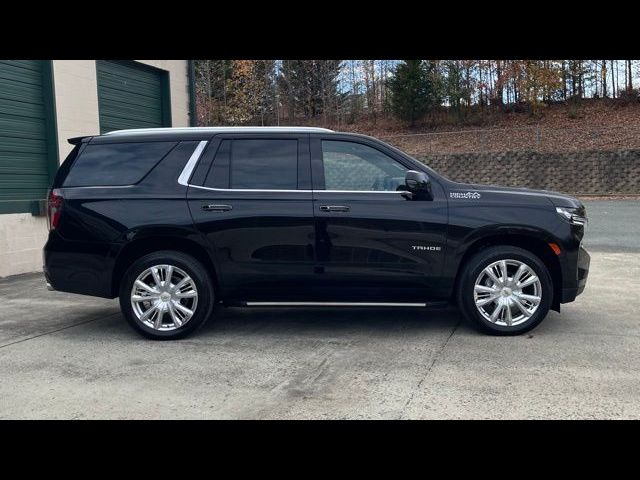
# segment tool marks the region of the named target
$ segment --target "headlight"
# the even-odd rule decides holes
[[[584,208],[560,207],[556,207],[556,211],[564,218],[571,223],[575,225],[579,225],[584,226],[587,222],[587,220]]]

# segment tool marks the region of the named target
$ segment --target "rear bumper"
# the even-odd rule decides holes
[[[62,239],[56,232],[51,232],[43,250],[43,270],[48,289],[53,290],[108,298],[112,298],[111,283],[113,266],[109,256],[111,244],[86,242],[75,242]]]
[[[576,297],[582,293],[585,289],[589,271],[590,261],[590,254],[580,245],[577,256],[577,260],[575,268],[575,273],[571,271],[571,283],[575,285],[568,287],[564,286],[562,293],[562,299],[561,303],[568,303],[574,301]]]

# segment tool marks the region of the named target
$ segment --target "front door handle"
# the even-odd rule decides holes
[[[204,205],[202,206],[202,210],[207,211],[217,211],[221,212],[233,210],[231,205],[219,204],[210,204],[208,205]]]
[[[351,208],[348,206],[325,205],[324,205],[319,206],[321,212],[348,212]]]

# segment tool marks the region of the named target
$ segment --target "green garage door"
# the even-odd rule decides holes
[[[101,133],[122,129],[137,128],[170,127],[170,109],[167,72],[143,65],[128,61],[97,61],[97,75],[100,127]]]
[[[44,199],[53,173],[57,165],[57,153],[51,84],[51,62],[32,60],[0,60],[0,213],[11,213],[35,211],[37,203],[33,201]]]

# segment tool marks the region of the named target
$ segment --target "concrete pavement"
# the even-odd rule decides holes
[[[544,322],[529,334],[518,337],[492,337],[479,334],[465,323],[456,309],[221,309],[221,315],[187,339],[171,342],[152,342],[138,337],[121,318],[116,300],[106,300],[47,291],[41,276],[32,274],[0,280],[0,418],[530,418],[640,418],[640,314],[629,301],[628,292],[640,291],[640,235],[627,235],[631,224],[640,225],[640,203],[624,207],[625,215],[616,203],[587,202],[590,221],[587,241],[593,258],[587,289],[574,303],[563,305],[561,315],[552,311]]]

